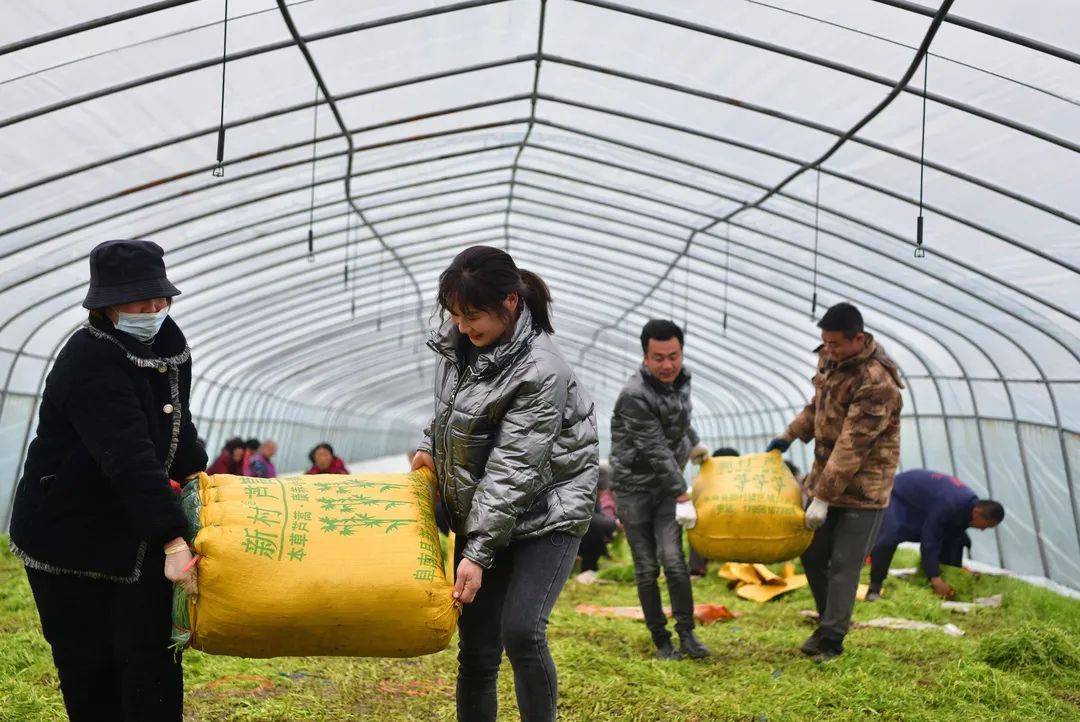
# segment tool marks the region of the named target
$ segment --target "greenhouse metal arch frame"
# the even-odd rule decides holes
[[[1080,208],[1064,189],[1080,168],[1079,54],[1053,40],[1048,18],[1011,18],[995,3],[834,2],[810,15],[783,2],[661,4],[594,0],[482,0],[441,4],[401,2],[404,12],[382,17],[340,1],[252,2],[223,20],[221,1],[175,0],[117,9],[118,3],[81,3],[81,20],[64,28],[22,7],[0,45],[0,88],[11,101],[0,112],[5,177],[0,182],[0,379],[0,500],[9,505],[50,361],[80,322],[88,250],[107,237],[146,237],[164,245],[171,273],[186,292],[175,309],[196,354],[194,413],[212,448],[238,432],[279,437],[293,464],[313,442],[328,439],[354,458],[402,451],[428,413],[433,355],[424,347],[438,273],[461,246],[478,242],[503,245],[549,282],[556,297],[560,343],[597,400],[603,426],[619,386],[637,363],[636,331],[649,316],[669,316],[687,325],[699,425],[710,442],[754,450],[781,428],[809,394],[815,314],[837,300],[853,300],[906,373],[902,464],[947,470],[1006,504],[1010,521],[974,547],[975,558],[1080,589],[1080,508],[1074,475],[1080,458],[1080,313],[1074,291],[1080,270]],[[926,217],[926,258],[914,259],[916,214]],[[79,119],[103,122],[107,141],[72,124]],[[224,138],[224,158],[213,163],[212,141]],[[243,339],[273,339],[254,352]]]

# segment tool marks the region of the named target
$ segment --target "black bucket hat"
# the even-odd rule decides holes
[[[171,298],[182,293],[167,279],[163,256],[163,249],[154,242],[140,240],[114,240],[101,243],[92,250],[89,258],[91,279],[87,294],[82,304],[86,309],[95,309],[153,298]]]

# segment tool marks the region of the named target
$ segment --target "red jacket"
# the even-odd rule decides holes
[[[349,472],[344,463],[340,458],[334,457],[328,469],[326,470],[320,470],[317,466],[313,466],[307,473],[309,475],[326,474],[348,474]]]
[[[230,452],[223,451],[207,469],[206,473],[210,475],[219,474],[226,474],[239,475],[241,471],[240,465],[234,462]]]

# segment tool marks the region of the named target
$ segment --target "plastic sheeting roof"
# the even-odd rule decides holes
[[[48,362],[82,320],[88,250],[109,237],[147,237],[165,246],[171,277],[184,292],[174,309],[195,353],[195,413],[213,448],[234,431],[282,434],[296,446],[329,437],[361,456],[398,449],[430,413],[432,354],[425,348],[438,274],[465,244],[500,244],[549,282],[556,300],[558,340],[596,398],[604,427],[617,389],[639,361],[637,331],[648,317],[665,316],[686,324],[699,430],[712,442],[756,450],[807,400],[817,340],[812,316],[839,300],[853,300],[906,375],[902,464],[951,472],[1006,504],[1009,516],[999,531],[976,536],[976,558],[1080,588],[1080,320],[1078,314],[1080,131],[1080,9],[1065,0],[1028,5],[997,0],[964,0],[933,7],[900,0],[673,2],[570,0],[356,2],[232,0],[205,0],[68,2],[3,4],[0,58],[0,509],[18,474]],[[925,258],[913,257],[920,200],[925,221]],[[214,176],[221,120],[225,127],[221,177]]]

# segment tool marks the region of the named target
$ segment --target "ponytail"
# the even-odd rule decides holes
[[[533,329],[554,334],[550,309],[552,301],[548,286],[536,273],[519,269],[510,255],[500,249],[488,246],[472,246],[458,254],[439,278],[438,302],[443,311],[472,309],[506,315],[503,301],[508,295],[517,293],[522,303],[531,311]]]
[[[555,334],[551,319],[550,307],[552,302],[550,292],[547,285],[538,274],[526,270],[520,270],[519,273],[524,290],[520,294],[523,301],[528,307],[532,316],[533,328],[551,334]]]

